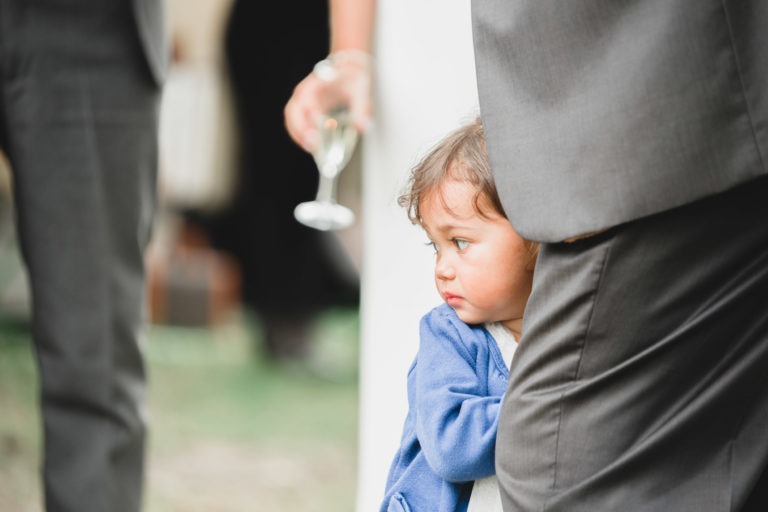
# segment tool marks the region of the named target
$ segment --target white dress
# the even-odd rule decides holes
[[[468,512],[502,512],[502,508],[501,499],[496,475],[492,475],[475,481],[473,487],[468,506]],[[509,367],[517,345],[517,341],[511,331],[510,331],[500,323],[491,323],[484,325],[496,342],[501,352],[506,365]]]

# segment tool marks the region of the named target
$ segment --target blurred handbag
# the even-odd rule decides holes
[[[226,205],[231,199],[235,175],[235,160],[237,148],[236,131],[229,87],[223,72],[215,65],[195,62],[189,64],[177,63],[171,68],[163,93],[160,115],[160,163],[159,188],[161,201],[173,209],[186,209],[202,211],[215,211]]]

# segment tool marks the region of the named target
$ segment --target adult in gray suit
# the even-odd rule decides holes
[[[0,144],[11,162],[19,237],[32,291],[33,336],[41,381],[40,392],[44,434],[43,478],[47,512],[136,512],[141,506],[145,441],[145,374],[140,346],[144,309],[144,250],[149,240],[155,205],[158,100],[167,60],[161,0],[0,0]]]
[[[505,511],[763,511],[768,509],[768,314],[768,3],[763,0],[567,0],[475,0],[471,5],[480,106],[499,195],[516,230],[527,239],[542,241],[532,293],[525,314],[523,337],[511,367],[510,383],[502,408],[495,456]],[[311,77],[298,86],[286,109],[286,125],[296,141],[311,149]]]
[[[768,460],[768,161],[768,3],[762,0],[640,0],[622,3],[609,0],[474,0],[472,10],[480,104],[497,185],[510,220],[524,238],[542,241],[532,295],[525,313],[524,335],[511,368],[510,384],[501,411],[496,454],[505,511],[766,511],[765,470]]]

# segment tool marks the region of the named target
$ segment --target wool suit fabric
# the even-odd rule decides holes
[[[511,367],[509,388],[502,406],[496,450],[497,469],[505,511],[724,511],[765,510],[764,472],[768,458],[768,394],[765,375],[768,364],[768,271],[768,229],[766,203],[768,188],[768,4],[755,0],[643,0],[631,1],[473,0],[472,12],[480,104],[492,165],[503,204],[514,227],[526,238],[542,241],[531,297],[525,313],[522,341]],[[568,244],[565,239],[595,232],[600,233]]]
[[[162,3],[158,0],[0,0],[0,144],[11,162],[18,234],[32,293],[32,329],[41,382],[40,396],[44,435],[43,476],[45,507],[48,512],[135,512],[141,508],[146,430],[144,365],[141,350],[145,289],[144,250],[149,241],[156,202],[157,127],[160,92],[168,63]]]

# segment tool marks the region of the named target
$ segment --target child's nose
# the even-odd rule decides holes
[[[449,258],[442,257],[438,257],[435,267],[435,274],[436,278],[443,280],[447,280],[455,278],[455,271],[454,266],[450,263]]]

